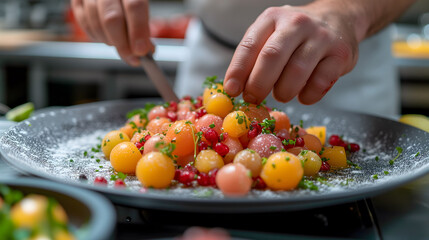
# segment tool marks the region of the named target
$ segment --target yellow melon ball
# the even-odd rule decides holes
[[[227,132],[231,137],[238,138],[244,135],[249,131],[250,127],[250,122],[247,116],[244,112],[240,111],[234,111],[230,113],[224,118],[224,119],[222,127],[223,127],[224,132]]]
[[[104,154],[107,159],[110,159],[110,154],[113,148],[118,144],[122,142],[126,142],[131,140],[130,139],[127,134],[121,131],[119,131],[115,130],[108,133],[106,135],[102,141],[101,147]]]
[[[206,109],[207,113],[216,115],[223,118],[229,113],[233,110],[233,103],[231,99],[226,95],[222,93],[215,93],[208,98],[206,104],[204,105]]]
[[[301,162],[296,155],[286,152],[278,152],[271,155],[267,160],[263,167],[260,175],[270,189],[277,190],[292,190],[296,188],[301,180],[303,176],[304,171]]]
[[[142,157],[139,161],[136,168],[136,176],[143,186],[147,187],[151,187],[159,189],[165,188],[169,186],[171,182],[174,178],[175,172],[175,167],[172,159],[165,155],[159,152],[150,152]]]

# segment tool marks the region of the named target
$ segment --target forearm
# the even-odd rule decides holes
[[[359,42],[368,37],[374,34],[386,26],[397,18],[411,5],[416,1],[414,0],[399,0],[395,1],[387,0],[318,0],[307,6],[310,7],[314,7],[320,10],[325,19],[322,19],[330,23],[335,21],[329,21],[329,18],[338,16],[339,13],[344,21],[339,24],[346,24],[354,28],[357,42]]]

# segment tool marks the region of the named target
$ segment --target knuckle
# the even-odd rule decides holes
[[[278,14],[280,9],[280,7],[270,7],[266,9],[265,9],[261,15],[262,18],[270,18]]]
[[[291,99],[291,97],[287,94],[286,94],[284,90],[279,88],[274,88],[272,93],[274,98],[275,99],[280,102],[285,103],[290,101]]]
[[[341,42],[336,44],[335,51],[334,55],[342,62],[348,62],[352,61],[353,57],[352,58],[353,54],[352,48],[349,45],[344,42]]]
[[[256,46],[256,42],[254,38],[250,36],[247,36],[247,37],[243,39],[240,43],[238,47],[248,50],[253,50]]]
[[[119,22],[123,21],[123,16],[120,12],[111,10],[105,13],[102,19],[102,22],[107,26],[112,25],[110,24],[115,24]]]
[[[293,59],[289,61],[288,65],[288,69],[292,75],[297,76],[301,76],[305,74],[308,70],[307,64],[303,61],[301,60]]]
[[[262,57],[267,58],[279,58],[281,55],[281,47],[278,46],[273,44],[266,44],[262,49],[260,53]]]
[[[299,26],[303,25],[307,25],[311,23],[312,20],[311,19],[308,15],[305,14],[300,12],[296,12],[296,13],[290,16],[290,21],[293,25],[297,25]]]
[[[127,0],[124,5],[125,5],[125,10],[128,11],[139,11],[143,8],[146,8],[148,4],[147,1],[143,0]]]

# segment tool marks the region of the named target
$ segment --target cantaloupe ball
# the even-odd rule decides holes
[[[269,188],[275,190],[292,190],[296,188],[301,180],[303,176],[304,171],[301,162],[296,155],[286,152],[278,152],[271,155],[267,160],[261,171],[261,177]]]

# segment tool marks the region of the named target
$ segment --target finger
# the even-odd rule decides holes
[[[72,3],[72,7],[73,13],[78,23],[82,29],[91,39],[95,39],[95,36],[92,34],[91,29],[85,17],[85,13],[84,9],[83,2],[82,0],[72,0],[71,5]]]
[[[148,1],[146,0],[123,0],[122,3],[126,18],[127,28],[128,32],[129,44],[134,55],[141,56],[147,54],[149,50],[153,49],[150,39]]]
[[[327,57],[320,62],[315,69],[307,83],[298,96],[298,100],[303,104],[309,105],[317,102],[322,99],[324,95],[328,92],[338,79],[341,75],[343,69],[338,66],[342,66],[341,62],[338,58],[332,57]]]
[[[97,5],[97,1],[95,0],[86,0],[84,3],[84,12],[86,17],[86,21],[90,29],[95,41],[103,42],[107,43],[107,39],[103,31],[98,14]]]
[[[260,51],[269,37],[274,31],[275,27],[275,23],[272,18],[264,17],[259,17],[249,28],[236,49],[225,75],[224,88],[227,93],[232,96],[238,96],[242,92]]]
[[[258,56],[255,64],[245,86],[243,97],[246,101],[258,104],[268,95],[279,78],[286,64],[291,56],[308,34],[305,28],[301,29],[297,26],[289,26],[283,31],[276,31],[271,35],[261,50]]]
[[[122,7],[121,2],[117,0],[100,0],[102,1],[97,1],[99,13],[99,15],[104,32],[109,41],[116,47],[118,53],[124,61],[133,66],[139,66],[139,59],[132,54],[129,44],[128,37],[125,20],[125,16]]]
[[[273,90],[273,94],[275,99],[281,102],[287,102],[293,99],[301,90],[305,86],[313,71],[316,67],[319,62],[325,55],[327,51],[328,47],[323,41],[319,41],[312,39],[304,43],[292,54]]]

